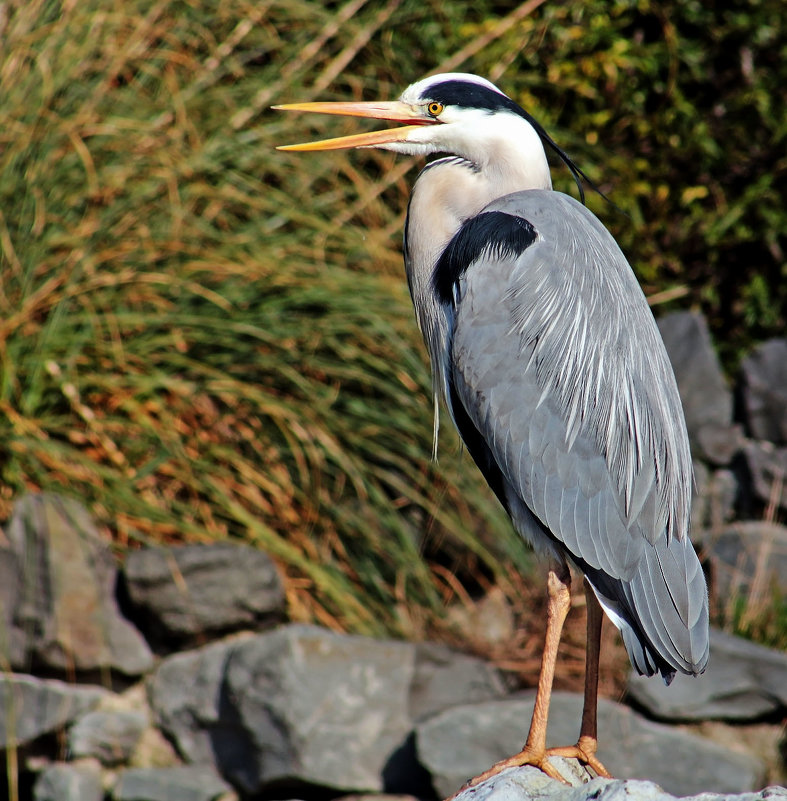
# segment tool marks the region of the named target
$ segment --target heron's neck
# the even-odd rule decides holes
[[[434,267],[440,255],[464,222],[497,198],[519,191],[531,189],[552,189],[546,158],[539,144],[542,162],[511,163],[504,159],[488,159],[484,166],[458,157],[449,157],[433,162],[424,169],[416,182],[411,195],[405,234],[405,263],[408,282],[415,307],[417,320],[430,356],[436,394],[447,394],[447,377],[444,358],[449,339],[448,321],[439,306],[432,284]]]
[[[512,147],[508,138],[501,145],[491,141],[489,148],[479,151],[472,160],[464,156],[447,157],[433,162],[424,169],[414,185],[410,200],[406,233],[407,251],[406,264],[411,290],[418,294],[429,291],[432,272],[439,256],[464,222],[479,213],[492,201],[514,192],[532,189],[552,189],[548,164],[540,140],[531,148]]]
[[[440,255],[464,222],[479,213],[494,200],[517,191],[536,189],[551,189],[551,179],[547,160],[538,134],[525,120],[504,114],[503,119],[494,120],[495,127],[490,127],[486,119],[460,141],[452,141],[447,130],[443,150],[458,154],[434,161],[424,169],[414,185],[410,200],[405,235],[405,267],[418,323],[430,356],[436,398],[440,393],[448,400],[448,354],[451,322],[438,301],[432,282],[434,267]],[[438,418],[435,406],[435,439]]]
[[[484,135],[473,139],[465,152],[456,151],[476,167],[476,183],[482,183],[487,203],[512,192],[531,189],[551,189],[551,177],[543,145],[537,133],[527,121],[514,115],[502,115],[499,119],[495,117],[488,124],[493,127],[484,130]],[[477,213],[480,209],[469,212]]]
[[[492,201],[513,192],[532,189],[551,189],[550,171],[542,143],[537,133],[527,121],[515,115],[505,114],[482,118],[454,134],[451,124],[437,130],[442,136],[434,144],[455,155],[433,162],[424,169],[415,184],[411,198],[407,236],[413,252],[425,258],[424,263],[413,267],[431,271],[439,255],[464,221],[477,214]]]
[[[426,167],[417,180],[411,195],[407,235],[413,253],[417,253],[422,261],[421,268],[431,270],[440,254],[465,221],[477,214],[492,201],[514,192],[531,189],[551,189],[551,180],[546,158],[541,150],[542,163],[523,164],[504,158],[489,158],[484,165],[458,157],[448,157],[434,162]]]

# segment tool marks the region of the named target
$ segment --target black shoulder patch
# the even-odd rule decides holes
[[[492,211],[479,214],[465,222],[446,247],[436,263],[432,279],[434,290],[442,303],[453,303],[454,288],[468,267],[481,256],[484,251],[498,258],[505,256],[516,258],[535,241],[537,234],[531,223],[520,217],[498,211]]]

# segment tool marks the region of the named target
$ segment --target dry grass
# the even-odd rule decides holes
[[[547,615],[546,566],[525,576],[512,570],[485,589],[487,594],[478,601],[470,598],[457,586],[448,601],[453,604],[449,612],[450,631],[455,635],[454,644],[490,660],[509,674],[522,687],[535,687],[540,669]],[[581,574],[574,573],[572,584],[572,605],[563,629],[555,679],[555,688],[582,693],[584,687],[586,634],[586,605]],[[629,660],[616,629],[606,619],[602,631],[602,648],[600,658],[600,692],[602,696],[618,700],[623,697],[629,666]]]
[[[430,463],[431,418],[427,370],[401,272],[400,235],[408,189],[404,165],[378,154],[298,162],[275,151],[291,122],[268,112],[269,103],[312,95],[334,84],[363,49],[384,61],[392,46],[382,33],[392,13],[419,18],[429,11],[420,3],[351,1],[329,10],[312,3],[131,3],[111,9],[96,1],[80,3],[17,2],[6,5],[0,75],[6,123],[0,132],[2,271],[0,275],[0,426],[2,433],[0,520],[23,490],[62,490],[84,501],[119,550],[147,542],[243,539],[270,551],[286,575],[291,616],[342,630],[419,637],[438,631],[444,602],[433,567],[447,567],[475,592],[476,570],[492,579],[509,562],[525,569],[528,557],[450,432],[442,438],[442,463]],[[360,97],[366,83],[389,85],[371,62],[336,91]]]

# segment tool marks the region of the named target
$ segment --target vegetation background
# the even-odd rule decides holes
[[[390,98],[430,71],[464,70],[488,76],[537,117],[626,214],[588,196],[623,247],[657,310],[691,306],[705,311],[729,371],[753,342],[784,332],[787,285],[784,253],[787,224],[787,53],[781,0],[633,0],[505,3],[488,0],[220,0],[8,0],[0,8],[0,520],[25,489],[57,490],[82,499],[120,550],[147,542],[237,539],[256,543],[275,557],[286,575],[291,617],[372,635],[455,637],[447,607],[474,608],[474,601],[494,587],[518,621],[499,653],[524,670],[538,658],[531,611],[540,604],[541,584],[527,585],[528,556],[447,425],[441,435],[441,462],[430,462],[431,416],[427,368],[403,277],[399,240],[415,161],[372,152],[303,155],[278,153],[273,145],[357,130],[359,121],[296,118],[269,111],[270,104],[295,100]],[[556,188],[574,192],[568,171],[555,169]],[[581,670],[581,636],[567,650]]]

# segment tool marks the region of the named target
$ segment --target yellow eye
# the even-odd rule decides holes
[[[432,102],[428,103],[427,110],[431,116],[436,117],[442,113],[444,109],[444,105],[438,102]]]

